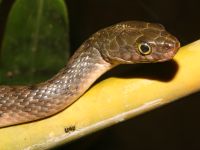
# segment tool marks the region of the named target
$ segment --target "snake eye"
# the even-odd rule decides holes
[[[152,50],[149,44],[147,43],[140,43],[138,46],[138,48],[139,52],[143,55],[149,55],[152,51]]]

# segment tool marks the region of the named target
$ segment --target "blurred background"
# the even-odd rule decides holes
[[[90,150],[113,149],[120,150],[124,149],[147,150],[153,149],[172,150],[200,150],[200,121],[199,117],[200,111],[200,93],[195,93],[178,101],[144,114],[137,117],[92,134],[63,146],[56,149],[62,149],[75,150],[73,149]],[[128,20],[141,20],[161,23],[166,27],[168,31],[177,36],[183,46],[199,39],[200,35],[200,13],[199,11],[200,1],[196,0],[185,1],[181,0],[167,0],[163,1],[157,0],[66,0],[69,14],[70,41],[71,53],[73,53],[87,37],[99,29],[118,22]],[[4,0],[0,12],[0,42],[2,39],[8,13],[14,0]]]

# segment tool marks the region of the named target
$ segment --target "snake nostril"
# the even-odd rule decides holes
[[[174,47],[169,44],[164,44],[163,48],[164,50],[168,50],[172,48],[172,47]]]

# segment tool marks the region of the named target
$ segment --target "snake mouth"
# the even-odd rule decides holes
[[[149,60],[141,60],[140,63],[149,63]]]
[[[175,49],[171,50],[169,50],[171,51],[162,55],[164,56],[163,59],[160,59],[156,62],[163,62],[168,61],[172,59],[173,59],[173,58],[177,52],[179,50],[177,49],[173,50]]]
[[[171,60],[173,58],[167,58],[165,59],[159,60],[156,62],[163,62]]]

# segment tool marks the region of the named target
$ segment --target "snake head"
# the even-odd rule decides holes
[[[136,21],[131,21],[127,22],[123,22],[110,27],[102,31],[101,35],[104,35],[105,39],[102,45],[103,49],[103,57],[111,62],[121,64],[137,63],[160,62],[169,60],[173,58],[180,46],[180,44],[176,37],[167,32],[163,26],[159,24],[151,23]]]

